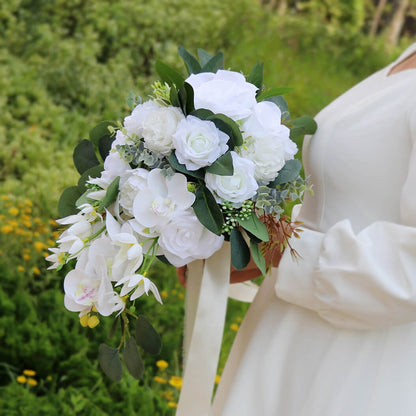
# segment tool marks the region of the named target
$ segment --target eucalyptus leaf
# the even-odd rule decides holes
[[[237,228],[233,228],[230,234],[231,256],[231,263],[234,268],[238,270],[244,269],[248,264],[250,260],[250,250],[241,232]]]
[[[143,349],[151,354],[155,355],[159,353],[161,349],[162,345],[160,336],[154,328],[148,319],[143,315],[139,315],[136,324],[135,332],[137,344],[143,348]]]
[[[116,348],[112,348],[105,344],[101,344],[99,348],[99,363],[104,373],[112,380],[116,382],[121,381],[123,373],[122,366],[119,354],[119,350]]]
[[[185,115],[187,115],[191,113],[195,110],[194,103],[194,93],[193,89],[191,85],[185,82],[178,92],[179,103],[182,110]]]
[[[97,212],[101,212],[106,208],[112,204],[116,200],[119,190],[119,184],[120,178],[118,175],[108,187],[106,193],[104,197],[100,202],[97,208]]]
[[[178,53],[185,63],[189,74],[195,73],[196,74],[201,72],[201,66],[197,59],[191,54],[182,46],[178,46]]]
[[[201,185],[196,192],[196,198],[193,207],[195,214],[200,222],[209,230],[215,234],[220,235],[224,221],[222,213],[214,197],[207,187]]]
[[[199,48],[197,51],[199,60],[201,65],[201,66],[205,66],[213,57],[213,55],[203,49]]]
[[[134,378],[139,380],[142,379],[144,372],[144,365],[141,357],[134,337],[130,337],[127,341],[124,350],[123,355],[123,359],[127,369]]]
[[[232,157],[230,152],[227,152],[222,155],[213,163],[208,167],[206,168],[206,172],[222,176],[232,176],[234,172]]]
[[[301,162],[297,159],[290,159],[292,160],[287,160],[283,168],[279,171],[277,176],[274,181],[270,183],[270,186],[275,186],[287,183],[292,181],[296,179],[299,175],[302,166]]]
[[[110,136],[111,138],[111,133],[109,129],[109,127],[116,127],[116,123],[109,121],[103,121],[99,123],[89,132],[89,136],[92,143],[96,146],[98,146],[99,142],[100,139],[105,136]]]
[[[178,92],[175,86],[172,86],[170,89],[170,99],[172,106],[176,107],[180,107],[179,96],[178,97]]]
[[[95,178],[100,177],[101,173],[103,169],[103,165],[101,164],[96,166],[95,166],[85,171],[81,176],[78,181],[78,186],[80,187],[80,191],[83,193],[84,192],[86,183],[89,178]]]
[[[58,216],[61,218],[71,215],[75,215],[79,212],[76,206],[76,201],[82,196],[82,192],[78,186],[72,186],[65,189],[62,193],[58,202]]]
[[[132,110],[135,108],[136,104],[136,96],[134,92],[132,91],[130,91],[127,97],[126,102],[127,106]]]
[[[290,92],[294,90],[294,88],[292,87],[283,87],[279,88],[274,88],[263,92],[258,96],[257,97],[257,101],[262,101],[268,98],[276,96],[280,96]]]
[[[103,161],[104,161],[109,154],[111,149],[112,144],[114,140],[114,137],[110,135],[105,135],[100,138],[98,143],[98,147],[100,155]]]
[[[81,175],[87,170],[95,166],[100,164],[95,152],[94,146],[92,142],[84,138],[75,148],[73,154],[73,158],[74,164],[76,168]]]
[[[191,115],[198,118],[202,120],[207,120],[211,117],[215,115],[211,110],[205,109],[197,109],[190,113],[190,115]]]
[[[205,175],[204,171],[201,169],[194,171],[192,171],[188,170],[184,164],[180,164],[174,152],[172,152],[169,156],[168,160],[172,168],[177,171],[185,174],[199,179],[203,179]]]
[[[292,140],[300,136],[307,134],[314,134],[317,128],[317,124],[313,118],[307,115],[291,120],[292,126],[290,132],[290,137]]]
[[[263,88],[263,68],[264,64],[259,62],[256,62],[251,71],[247,79],[247,83],[248,82],[255,85],[259,90],[260,92]]]
[[[266,262],[264,257],[261,253],[259,246],[259,245],[256,241],[250,240],[250,247],[251,255],[255,263],[261,272],[264,277],[266,274]]]
[[[202,69],[201,67],[201,72],[209,72],[216,73],[219,69],[223,69],[224,67],[224,57],[223,53],[220,52],[209,60],[207,63],[203,64]]]
[[[75,203],[76,207],[80,207],[82,205],[87,203],[90,204],[96,201],[87,197],[89,196],[86,196],[92,191],[87,189],[76,201]]]
[[[185,80],[185,78],[177,71],[163,62],[158,60],[155,64],[155,69],[161,79],[161,81],[166,83],[171,86],[176,86],[177,89],[181,88]]]
[[[223,114],[214,114],[207,119],[212,121],[216,124],[217,128],[229,135],[232,142],[234,146],[240,146],[243,144],[243,140],[242,135],[240,129],[238,125],[235,121],[228,117]],[[224,130],[224,125],[226,127]]]
[[[239,221],[239,225],[240,223],[241,227],[248,231],[254,235],[262,241],[268,241],[269,237],[267,228],[264,223],[263,224],[254,212],[252,212],[250,216],[246,219],[242,220],[241,218]]]

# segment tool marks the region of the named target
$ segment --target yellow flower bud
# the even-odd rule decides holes
[[[80,323],[82,327],[87,327],[88,325],[89,316],[88,315],[84,315],[80,317]]]
[[[36,375],[36,372],[33,370],[31,370],[25,369],[23,372],[24,375],[27,376],[32,377]]]
[[[88,326],[89,328],[93,328],[97,326],[99,323],[100,322],[99,319],[96,315],[92,315],[94,316],[90,316],[88,320]]]
[[[38,383],[35,379],[31,378],[30,377],[27,381],[28,385],[33,386],[37,386],[38,384]]]

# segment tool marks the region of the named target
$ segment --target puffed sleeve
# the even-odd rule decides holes
[[[365,329],[376,328],[416,321],[416,146],[414,145],[409,163],[408,174],[403,186],[400,203],[401,215],[401,223],[375,222],[357,233],[353,231],[350,221],[346,219],[337,223],[324,233],[305,228],[300,239],[292,239],[291,244],[300,255],[300,259],[293,259],[288,250],[284,254],[278,269],[273,269],[273,273],[277,273],[277,279],[275,288],[277,296],[289,302],[315,311],[325,320],[338,327],[353,329]],[[416,138],[416,110],[409,121],[409,130],[414,143]]]

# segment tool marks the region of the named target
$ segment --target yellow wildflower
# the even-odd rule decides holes
[[[17,382],[21,384],[25,384],[27,382],[27,378],[25,376],[21,375],[16,378]]]
[[[215,379],[215,383],[218,384],[220,382],[221,378],[221,376],[220,375],[216,375]]]
[[[11,233],[13,231],[13,227],[9,225],[5,225],[1,227],[0,230],[1,233],[6,234]]]
[[[36,374],[37,373],[33,370],[25,369],[23,372],[24,375],[30,377],[34,377]]]
[[[182,378],[177,376],[172,376],[169,381],[169,384],[174,387],[180,390],[182,386]]]
[[[10,215],[16,216],[20,213],[19,212],[18,208],[14,207],[10,207],[8,211]]]
[[[19,265],[18,267],[17,265],[17,270],[20,272],[24,272],[25,270],[25,268],[23,266]]]
[[[168,293],[165,291],[161,291],[160,294],[163,299],[166,299],[168,297]]]
[[[39,241],[35,241],[33,244],[34,247],[37,252],[40,253],[45,248],[47,248],[43,242]]]
[[[40,275],[41,273],[41,272],[39,268],[35,266],[35,267],[32,268],[33,273],[37,275]]]
[[[173,401],[174,399],[173,391],[171,390],[167,390],[169,391],[164,391],[161,393],[162,397],[168,400],[169,401]]]
[[[168,406],[172,408],[177,408],[178,404],[177,406],[177,403],[170,401],[172,402],[168,402]]]
[[[37,386],[38,384],[38,383],[35,379],[31,378],[30,377],[27,381],[28,385],[33,386]]]
[[[234,323],[230,325],[230,329],[233,331],[237,332],[239,328],[239,325],[235,323]]]
[[[157,383],[162,384],[167,384],[167,380],[161,377],[157,376],[155,376],[154,379]]]
[[[26,253],[23,254],[23,259],[26,261],[30,260],[31,257],[30,254]]]
[[[162,371],[164,371],[169,365],[166,361],[162,360],[160,360],[156,362],[157,367]]]

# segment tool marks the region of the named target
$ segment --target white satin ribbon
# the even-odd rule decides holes
[[[221,249],[204,262],[200,260],[188,264],[184,346],[184,369],[181,393],[176,414],[178,416],[212,416],[212,410],[211,403],[218,363],[222,340],[227,303],[230,273],[230,245],[226,241]]]

